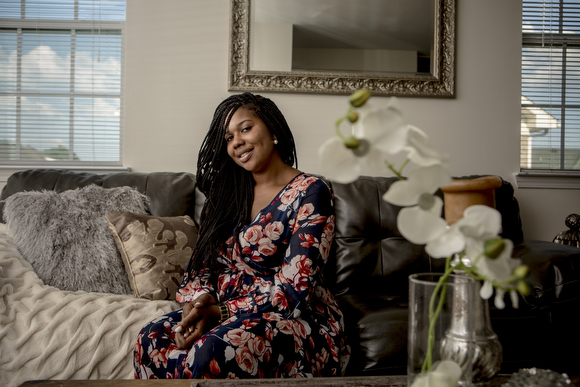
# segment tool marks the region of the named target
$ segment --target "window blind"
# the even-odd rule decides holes
[[[0,5],[0,164],[7,165],[121,165],[123,101],[122,91],[125,0],[1,0]]]
[[[563,171],[580,170],[580,2],[568,0],[524,0],[522,17],[521,138],[520,166],[522,170]]]

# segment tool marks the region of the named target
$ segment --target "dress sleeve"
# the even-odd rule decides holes
[[[286,238],[288,243],[285,247],[283,263],[274,275],[272,280],[267,283],[259,281],[253,284],[255,288],[245,297],[238,299],[233,299],[227,302],[231,312],[236,314],[240,313],[257,311],[262,313],[269,312],[279,313],[283,318],[298,318],[312,301],[320,280],[320,272],[327,260],[334,235],[334,224],[335,220],[332,194],[324,182],[318,180],[311,184],[289,207],[292,214],[288,217]]]
[[[210,280],[210,269],[205,269],[199,272],[195,272],[190,277],[187,272],[184,275],[183,281],[176,294],[176,301],[179,303],[189,303],[204,294],[212,294],[215,298],[215,285]]]

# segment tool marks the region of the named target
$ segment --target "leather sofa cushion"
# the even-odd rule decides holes
[[[53,190],[60,192],[93,184],[107,188],[126,186],[132,187],[149,197],[151,214],[155,216],[172,216],[189,215],[192,219],[196,219],[195,197],[196,185],[195,175],[185,172],[155,172],[149,173],[125,172],[102,174],[55,169],[33,169],[14,173],[9,178],[0,196],[0,200],[4,200],[9,196],[17,192],[36,190]],[[0,201],[0,214],[3,210],[3,203]]]
[[[393,299],[385,296],[369,295],[354,296],[350,295],[338,296],[340,307],[345,316],[345,323],[348,334],[348,339],[352,353],[347,370],[347,375],[372,375],[395,374],[406,374],[408,317],[408,305],[397,298]]]

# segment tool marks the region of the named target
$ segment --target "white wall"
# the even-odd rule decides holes
[[[177,0],[169,1],[147,0],[128,0],[126,62],[125,164],[135,171],[195,171],[196,156],[217,104],[231,93],[227,91],[229,22],[229,0]],[[453,175],[484,174],[497,174],[515,184],[514,173],[518,172],[519,164],[521,9],[520,0],[457,0],[456,57],[456,99],[410,98],[401,99],[402,108],[410,122],[426,131],[439,148],[451,154]],[[346,106],[346,96],[279,93],[262,93],[274,100],[284,113],[296,138],[300,170],[317,173],[317,147],[333,133],[334,120],[343,113]],[[569,213],[580,212],[577,190],[559,190],[520,189],[515,191],[520,203],[526,239],[550,240],[565,228],[564,219]],[[374,103],[386,105],[387,97],[374,97]]]

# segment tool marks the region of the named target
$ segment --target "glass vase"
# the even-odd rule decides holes
[[[450,385],[472,386],[472,364],[474,353],[474,307],[476,299],[476,283],[471,277],[460,275],[449,275],[447,279],[442,281],[442,273],[420,273],[409,276],[409,312],[407,386]],[[449,367],[457,369],[456,376],[449,376],[453,372],[448,372]]]

